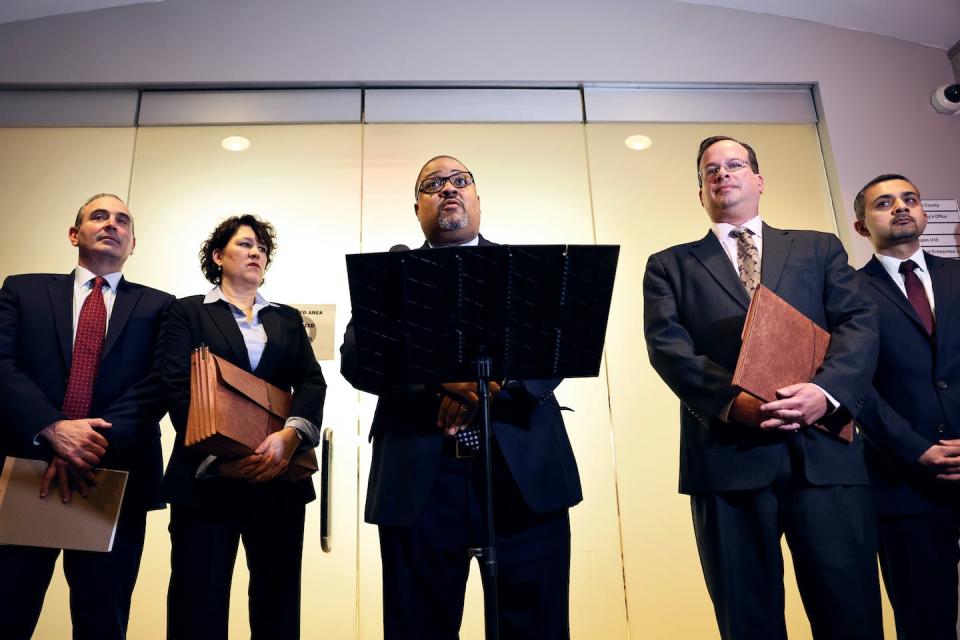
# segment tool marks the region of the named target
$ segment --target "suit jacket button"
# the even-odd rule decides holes
[[[939,433],[944,433],[945,431],[945,425],[943,424],[939,424],[937,428]]]
[[[945,389],[949,386],[948,385],[945,381],[941,380],[937,382],[937,387],[941,389]]]

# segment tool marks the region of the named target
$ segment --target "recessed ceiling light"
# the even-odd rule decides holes
[[[639,134],[633,135],[626,138],[624,142],[627,147],[633,150],[644,150],[650,148],[653,143],[651,138],[647,136]]]
[[[228,136],[222,140],[221,145],[225,150],[237,152],[245,150],[250,147],[251,143],[250,140],[242,136]]]

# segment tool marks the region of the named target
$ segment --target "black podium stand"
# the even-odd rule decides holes
[[[351,255],[346,256],[358,363],[365,377],[383,384],[405,385],[477,380],[480,402],[481,438],[485,475],[486,545],[472,550],[488,583],[484,591],[486,638],[498,638],[496,546],[494,539],[491,478],[489,381],[594,377],[599,371],[619,250],[619,246],[568,245],[519,246],[499,245]]]

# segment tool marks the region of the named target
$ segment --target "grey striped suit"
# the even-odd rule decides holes
[[[850,445],[819,430],[807,428],[795,433],[769,432],[719,418],[738,391],[730,385],[750,298],[715,235],[710,231],[702,240],[670,248],[650,256],[644,279],[644,325],[650,362],[681,401],[680,492],[690,494],[702,566],[724,638],[784,638],[781,538],[785,532],[792,549],[800,590],[816,638],[882,638],[875,557],[876,537],[860,438]],[[877,323],[873,303],[863,293],[838,239],[830,234],[810,231],[780,230],[764,225],[760,282],[832,334],[828,355],[812,382],[829,392],[842,406],[827,419],[841,424],[858,411],[870,384],[877,357]]]

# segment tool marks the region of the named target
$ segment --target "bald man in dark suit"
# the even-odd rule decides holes
[[[42,492],[50,493],[50,481],[58,481],[64,499],[69,498],[71,486],[83,494],[96,466],[130,471],[112,551],[108,553],[68,550],[63,553],[63,569],[69,586],[74,639],[117,640],[125,637],[131,598],[142,554],[147,510],[163,507],[158,496],[162,467],[158,421],[163,412],[158,378],[150,374],[161,315],[174,298],[169,294],[125,280],[120,271],[135,247],[134,220],[124,201],[112,194],[97,194],[82,206],[68,235],[78,254],[78,267],[70,274],[28,274],[7,277],[0,292],[0,454],[50,460]],[[60,549],[0,545],[0,639],[27,640],[32,636]],[[98,335],[95,347],[80,337]],[[87,318],[98,316],[100,325],[87,325]]]

